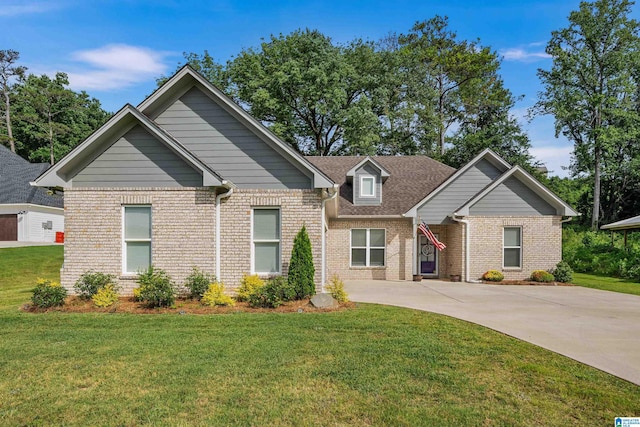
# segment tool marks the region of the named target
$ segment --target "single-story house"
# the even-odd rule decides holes
[[[180,284],[195,266],[216,275],[230,290],[238,285],[243,274],[286,275],[294,237],[304,224],[311,238],[318,291],[333,273],[343,278],[411,280],[415,274],[442,279],[457,274],[465,280],[478,279],[487,269],[502,270],[507,278],[525,278],[535,269],[551,269],[561,258],[561,221],[578,213],[518,166],[510,165],[487,149],[458,171],[425,156],[387,157],[303,157],[276,136],[190,67],[186,65],[138,106],[126,105],[73,151],[35,181],[35,186],[64,188],[66,223],[65,261],[60,278],[68,289],[89,268],[116,275],[124,289],[134,288],[136,273],[152,264],[165,270]],[[424,221],[446,248],[439,253],[417,228]]]
[[[64,232],[64,222],[63,199],[62,194],[53,194],[45,189],[31,186],[30,182],[47,170],[50,165],[45,163],[32,164],[0,144],[0,241],[51,242],[55,242],[56,232]]]

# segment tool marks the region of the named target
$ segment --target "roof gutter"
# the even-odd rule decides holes
[[[323,197],[321,207],[321,261],[322,265],[321,272],[321,292],[324,293],[326,280],[326,234],[325,232],[327,227],[326,220],[326,207],[325,209],[326,202],[333,200],[337,197],[338,193],[339,186],[338,184],[334,184],[333,188],[326,191],[328,197]]]
[[[216,214],[215,229],[215,233],[216,265],[216,280],[220,282],[221,280],[221,238],[220,234],[221,230],[221,225],[220,221],[221,215],[220,213],[221,199],[230,197],[233,193],[233,187],[228,181],[224,180],[222,182],[222,187],[227,189],[228,191],[217,195],[215,201]]]
[[[469,257],[470,249],[470,225],[468,220],[461,218],[456,218],[462,216],[455,212],[451,215],[451,219],[457,222],[465,224],[465,282],[470,282],[470,271],[469,273],[470,265],[470,255]]]

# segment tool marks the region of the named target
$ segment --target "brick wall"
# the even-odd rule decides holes
[[[222,200],[221,209],[222,260],[221,271],[222,278],[226,286],[231,289],[238,286],[243,274],[251,272],[251,208],[256,207],[280,207],[281,221],[281,249],[282,273],[286,275],[293,245],[293,240],[304,224],[308,232],[312,247],[315,270],[315,279],[317,292],[321,291],[321,199],[318,192],[311,190],[239,190],[234,190],[233,196]]]
[[[393,280],[412,280],[412,274],[413,240],[411,219],[391,219],[369,220],[331,219],[329,223],[329,228],[327,238],[327,255],[328,279],[333,274],[337,274],[343,279],[370,279]],[[386,267],[350,267],[351,228],[386,228]]]
[[[537,217],[468,217],[471,227],[471,245],[470,280],[479,279],[486,270],[494,269],[503,272],[506,280],[516,280],[528,278],[532,271],[539,269],[546,270],[553,268],[562,258],[562,237],[561,218],[557,216],[541,216]],[[516,269],[511,268],[507,269],[502,267],[503,253],[502,241],[503,237],[503,227],[514,226],[522,227],[522,268]]]
[[[91,269],[115,275],[126,294],[137,286],[134,279],[122,275],[122,205],[146,204],[152,206],[152,263],[167,271],[180,286],[195,266],[208,273],[215,273],[215,193],[207,189],[185,188],[94,189],[88,188],[75,188],[65,190],[65,260],[61,275],[61,282],[69,291],[82,273]],[[302,226],[306,225],[312,244],[317,285],[320,290],[321,233],[321,202],[319,194],[313,190],[236,190],[231,197],[222,201],[221,212],[221,279],[230,291],[238,286],[243,273],[250,273],[251,267],[250,209],[255,206],[272,206],[281,208],[281,253],[283,271],[286,275],[294,237]]]

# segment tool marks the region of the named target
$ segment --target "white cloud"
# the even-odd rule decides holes
[[[72,54],[72,59],[78,62],[86,64],[88,69],[79,71],[72,71],[68,72],[71,87],[76,90],[86,90],[103,91],[123,88],[158,77],[167,71],[167,66],[163,62],[164,58],[173,54],[168,52],[156,51],[148,48],[121,44],[112,44],[91,50],[77,51]]]
[[[62,7],[62,5],[54,2],[40,2],[36,1],[26,2],[22,0],[14,1],[5,1],[0,8],[0,16],[15,16],[29,14],[41,13]]]
[[[523,48],[509,48],[500,50],[500,53],[506,61],[510,61],[531,62],[551,58],[550,55],[543,51],[532,52],[527,50]]]
[[[563,177],[569,176],[569,171],[565,169],[569,166],[573,149],[572,145],[563,145],[545,146],[533,141],[530,153],[534,158],[546,166],[549,171],[549,175],[553,175]]]

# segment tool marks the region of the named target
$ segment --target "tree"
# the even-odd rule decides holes
[[[227,66],[235,95],[254,117],[267,124],[273,132],[302,154],[325,155],[342,153],[357,154],[372,150],[377,138],[377,118],[373,112],[363,84],[369,75],[361,69],[368,64],[362,59],[370,56],[373,48],[370,44],[358,40],[347,46],[335,46],[328,37],[315,30],[299,30],[287,35],[271,36],[270,41],[262,43],[259,50],[251,49],[244,50]]]
[[[448,17],[436,16],[429,20],[416,23],[408,34],[400,37],[399,42],[410,67],[418,75],[417,84],[431,87],[434,98],[422,101],[432,103],[423,107],[428,111],[434,111],[437,140],[433,155],[443,156],[446,149],[446,139],[448,132],[470,115],[475,113],[474,108],[482,104],[497,80],[497,73],[499,62],[497,55],[488,48],[480,45],[478,41],[457,40],[456,33],[448,29]]]
[[[572,167],[574,176],[584,173],[593,178],[593,200],[591,220],[592,228],[597,228],[601,215],[601,195],[603,172],[609,172],[618,167],[613,153],[619,152],[619,147],[636,139],[640,117],[635,102],[639,82],[633,77],[639,65],[638,22],[629,18],[632,2],[625,0],[598,0],[594,2],[581,2],[578,10],[569,14],[569,27],[553,32],[545,51],[553,58],[553,64],[550,70],[537,70],[544,87],[534,110],[534,114],[552,114],[555,118],[556,135],[563,134],[574,143],[574,161]]]
[[[296,291],[296,299],[303,299],[315,294],[315,288],[314,279],[315,269],[313,263],[313,258],[311,244],[306,228],[303,226],[294,239],[294,243],[291,255],[287,278],[289,286]]]
[[[213,84],[228,95],[233,95],[228,91],[229,87],[229,77],[225,66],[219,63],[211,56],[206,49],[203,54],[199,54],[191,52],[183,52],[183,57],[189,65],[206,78],[209,82]],[[156,80],[159,87],[170,78],[166,76],[162,76]],[[185,64],[179,64],[176,71],[180,69]]]
[[[7,133],[7,138],[9,145],[11,151],[15,153],[16,149],[13,135],[11,117],[11,96],[14,86],[13,80],[17,79],[19,80],[23,78],[27,68],[23,66],[19,66],[15,65],[19,59],[20,53],[14,50],[0,50],[0,91],[2,94],[4,102],[2,111],[4,115]]]
[[[30,75],[16,88],[13,102],[16,113],[16,123],[15,128],[18,154],[33,161],[47,161],[52,164],[62,157],[105,122],[110,115],[102,109],[99,102],[94,98],[90,98],[86,92],[77,93],[67,88],[68,82],[66,74],[58,72],[53,79],[46,75],[39,76]]]

